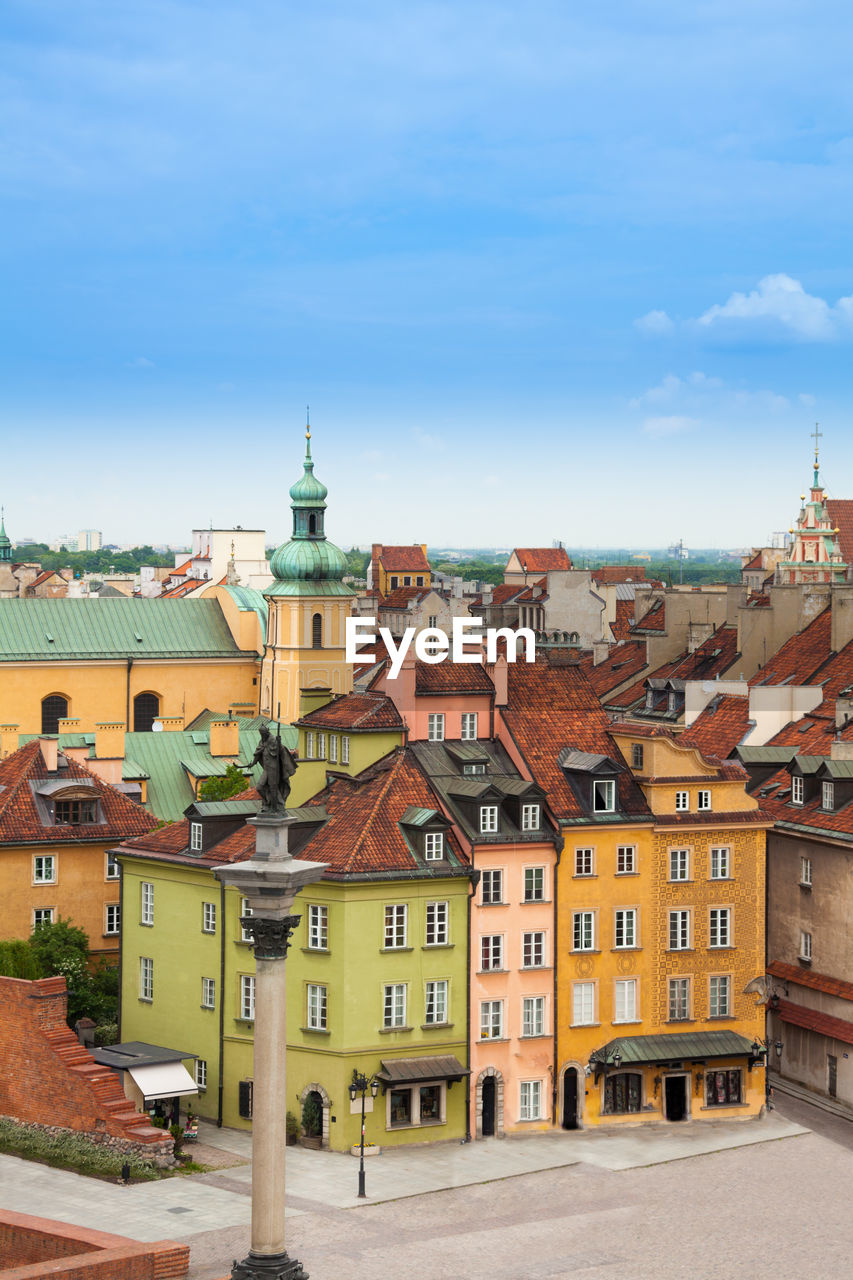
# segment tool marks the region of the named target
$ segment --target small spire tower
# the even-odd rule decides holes
[[[848,566],[843,559],[838,538],[839,530],[833,526],[829,517],[825,493],[819,478],[819,441],[823,434],[817,424],[812,435],[815,440],[812,483],[808,502],[805,494],[801,495],[801,507],[796,524],[789,531],[793,539],[788,557],[778,564],[778,581],[783,584],[822,583],[840,585],[847,581]]]

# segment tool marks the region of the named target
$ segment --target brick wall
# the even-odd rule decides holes
[[[115,1072],[98,1064],[66,1025],[67,993],[64,977],[52,977],[32,982],[0,976],[0,1113],[25,1123],[77,1131],[120,1151],[140,1151],[160,1165],[172,1163],[172,1141],[163,1131],[150,1125],[147,1116],[137,1113],[123,1091]]]
[[[12,1212],[0,1210],[0,1280],[32,1280],[49,1276],[57,1280],[176,1280],[187,1275],[189,1260],[189,1247],[169,1241],[142,1243],[123,1237]]]

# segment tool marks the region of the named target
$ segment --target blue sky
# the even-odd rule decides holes
[[[0,383],[7,524],[12,535],[47,536],[95,525],[112,541],[179,541],[196,524],[262,523],[275,539],[289,530],[288,487],[299,471],[305,403],[310,403],[318,473],[330,487],[329,535],[342,544],[424,539],[434,544],[529,544],[559,537],[574,545],[750,545],[790,523],[809,472],[809,433],[820,419],[825,483],[833,496],[853,496],[850,363],[853,352],[853,81],[848,72],[853,13],[845,2],[555,3],[258,3],[6,0],[0,37],[0,196],[3,205]]]

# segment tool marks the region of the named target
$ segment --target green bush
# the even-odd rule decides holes
[[[6,1153],[38,1161],[56,1167],[71,1169],[85,1175],[104,1178],[121,1176],[122,1165],[126,1162],[130,1165],[131,1177],[146,1180],[156,1180],[162,1176],[159,1169],[139,1156],[126,1154],[90,1141],[85,1135],[67,1132],[51,1133],[25,1126],[7,1117],[0,1117],[0,1150]]]
[[[96,1047],[101,1047],[113,1045],[118,1043],[118,1024],[113,1022],[94,1027],[94,1042]]]

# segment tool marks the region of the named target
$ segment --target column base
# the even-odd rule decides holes
[[[292,1258],[284,1251],[271,1255],[258,1255],[251,1252],[242,1262],[234,1262],[231,1274],[231,1280],[309,1280],[308,1273],[304,1271],[300,1262]]]

